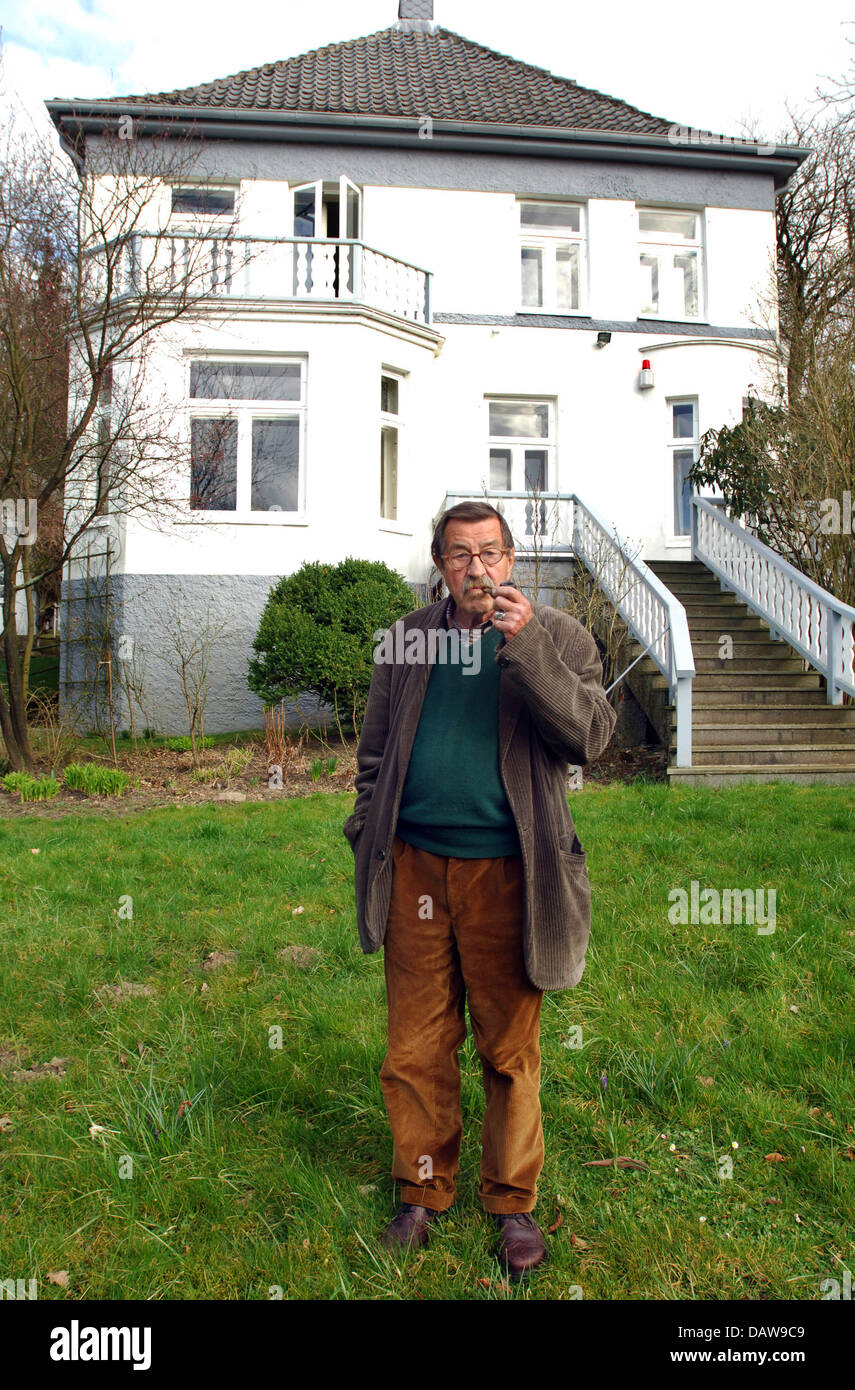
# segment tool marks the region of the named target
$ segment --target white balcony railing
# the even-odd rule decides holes
[[[567,505],[572,499],[571,495],[554,492],[543,492],[536,495],[525,492],[501,491],[492,490],[484,494],[464,493],[447,493],[445,507],[450,507],[464,500],[487,501],[501,512],[507,522],[515,541],[515,550],[518,557],[527,557],[536,553],[555,556],[573,554],[573,509]]]
[[[855,610],[824,590],[752,534],[723,515],[720,510],[701,497],[692,496],[692,557],[700,560],[755,613],[768,623],[774,635],[784,640],[825,677],[827,703],[841,704],[844,692],[855,696]]]
[[[463,500],[486,501],[500,510],[509,524],[518,558],[539,554],[545,557],[578,556],[625,623],[629,633],[649,655],[668,682],[670,701],[677,713],[675,766],[690,767],[692,755],[692,685],[695,669],[686,609],[649,567],[635,555],[614,527],[574,494],[543,493],[536,497],[526,493],[491,491],[483,493],[447,493],[442,511]]]
[[[178,290],[192,298],[205,297],[366,305],[414,323],[430,324],[430,272],[372,248],[360,241],[288,238],[203,236],[177,232],[173,234],[136,233],[126,239],[115,258],[113,277],[119,294],[161,294]],[[97,247],[90,255],[93,288],[103,288]]]

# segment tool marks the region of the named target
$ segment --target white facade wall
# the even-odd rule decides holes
[[[364,191],[364,238],[371,246],[433,271],[433,312],[511,314],[520,312],[519,246],[520,242],[519,203],[516,194],[367,186]],[[774,288],[775,223],[774,212],[710,207],[705,210],[705,248],[706,312],[700,322],[731,327],[766,327],[759,313],[760,300]],[[584,199],[588,221],[587,315],[597,319],[635,320],[639,305],[639,290],[636,205],[634,199]]]
[[[229,729],[261,724],[261,704],[245,690],[246,659],[270,582],[310,561],[337,562],[347,556],[383,561],[417,584],[429,578],[431,528],[448,491],[481,494],[489,484],[488,397],[516,397],[552,403],[556,448],[547,490],[576,494],[612,523],[645,559],[689,557],[688,537],[674,535],[674,488],[669,401],[696,399],[699,431],[739,420],[745,395],[762,393],[770,368],[769,344],[749,334],[766,324],[761,303],[773,285],[774,211],[709,205],[704,214],[704,316],[684,326],[638,320],[639,286],[636,203],[623,195],[584,199],[587,238],[581,314],[520,316],[520,229],[516,192],[407,187],[363,182],[362,239],[367,245],[431,272],[432,326],[429,330],[353,304],[278,303],[276,257],[264,282],[267,301],[231,300],[172,326],[150,345],[145,379],[153,402],[164,401],[175,446],[168,486],[175,507],[159,515],[110,520],[120,546],[113,573],[124,578],[120,625],[155,663],[161,643],[158,615],[183,576],[192,605],[210,592],[240,631],[232,656],[221,662],[208,727]],[[297,357],[306,363],[305,429],[301,451],[306,503],[299,516],[267,513],[235,520],[202,518],[190,509],[188,365],[195,355],[225,359]],[[257,237],[291,236],[292,185],[280,178],[240,182],[240,234]],[[380,378],[390,372],[400,376],[397,522],[380,517]],[[168,672],[156,687],[173,704],[162,719],[177,733],[184,726]],[[149,226],[163,225],[169,206],[167,189],[152,205]],[[642,392],[637,380],[644,357],[654,366],[655,386]],[[600,329],[612,332],[608,346],[596,347]],[[82,569],[73,566],[67,576],[80,587]],[[91,528],[101,550],[101,523]]]
[[[595,333],[485,325],[447,325],[441,354],[358,321],[337,325],[296,321],[285,316],[275,319],[229,321],[215,332],[199,328],[192,348],[183,329],[180,349],[163,355],[164,377],[175,398],[180,464],[173,481],[176,502],[190,493],[188,440],[189,406],[181,394],[187,365],[195,353],[240,356],[255,354],[305,357],[307,377],[306,429],[303,449],[306,507],[299,519],[263,514],[252,520],[199,520],[188,509],[183,520],[154,529],[150,518],[128,520],[121,568],[132,574],[273,574],[289,572],[307,560],[337,561],[347,555],[385,560],[413,580],[424,580],[431,520],[441,506],[446,490],[482,492],[489,484],[487,397],[508,396],[552,401],[555,408],[556,466],[548,489],[578,495],[640,545],[647,559],[682,553],[689,542],[674,535],[669,400],[697,398],[699,431],[739,420],[743,397],[756,390],[765,365],[755,344],[614,333],[608,347],[597,349]],[[401,373],[398,522],[379,517],[380,377],[388,370]],[[654,389],[640,391],[637,377],[644,354],[654,366]]]
[[[303,457],[306,481],[306,511],[295,520],[201,521],[187,510],[187,521],[159,531],[132,519],[127,524],[122,566],[128,573],[269,574],[289,572],[308,559],[338,560],[349,554],[385,560],[416,581],[426,577],[426,538],[446,491],[482,490],[488,484],[487,397],[506,395],[552,400],[556,411],[557,457],[549,488],[578,494],[639,542],[647,559],[685,552],[686,540],[673,537],[673,495],[666,401],[672,397],[697,397],[700,431],[739,419],[743,399],[764,374],[762,343],[706,338],[702,322],[686,338],[660,332],[654,319],[640,332],[614,331],[608,347],[596,348],[596,327],[573,315],[570,328],[520,327],[499,323],[436,323],[444,339],[436,353],[407,330],[384,329],[362,316],[326,316],[322,307],[278,309],[274,304],[242,314],[237,303],[205,324],[184,322],[168,331],[150,363],[174,405],[184,465],[175,474],[175,497],[188,496],[186,362],[193,353],[299,355],[307,361],[307,415]],[[519,212],[514,194],[369,186],[364,189],[363,236],[366,243],[431,271],[433,313],[505,318],[519,311]],[[759,296],[768,286],[774,246],[773,213],[713,207],[705,212],[706,323],[737,329],[759,326]],[[591,199],[587,205],[587,313],[594,321],[632,322],[638,301],[635,203],[625,199]],[[382,370],[402,372],[398,524],[379,517],[379,383]],[[241,185],[241,233],[269,236],[290,234],[290,188],[284,181],[262,180]],[[657,382],[651,391],[638,390],[638,373],[644,356],[652,361]]]

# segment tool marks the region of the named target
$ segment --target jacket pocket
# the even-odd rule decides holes
[[[587,854],[580,846],[578,851],[562,847],[560,851],[561,874],[565,900],[565,906],[572,926],[580,940],[587,941],[590,931],[590,909],[591,897],[587,863]],[[573,842],[579,845],[578,836]]]
[[[355,853],[356,842],[365,825],[365,816],[355,820],[352,814],[345,822],[343,826],[343,833],[347,839],[352,849]]]

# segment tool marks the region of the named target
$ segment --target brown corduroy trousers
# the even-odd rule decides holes
[[[388,1050],[379,1075],[393,1137],[392,1177],[404,1184],[400,1200],[440,1211],[453,1205],[462,1131],[458,1050],[466,1035],[464,999],[468,1004],[473,1037],[481,1062],[485,1095],[479,1198],[485,1211],[496,1213],[529,1212],[535,1206],[544,1150],[539,1092],[541,1068],[539,1033],[543,991],[533,986],[525,973],[523,950],[524,893],[521,855],[474,859],[441,856],[417,848],[395,836],[393,848],[393,877],[384,951],[388,1012]]]

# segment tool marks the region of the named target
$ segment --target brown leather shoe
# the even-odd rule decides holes
[[[497,1256],[506,1267],[512,1279],[519,1279],[526,1276],[547,1257],[547,1246],[541,1231],[529,1213],[512,1213],[508,1214],[494,1214],[494,1219],[501,1232]]]
[[[429,1223],[442,1213],[419,1205],[405,1203],[400,1206],[399,1211],[380,1236],[380,1244],[387,1249],[396,1249],[400,1247],[412,1246],[419,1247],[427,1244]]]

